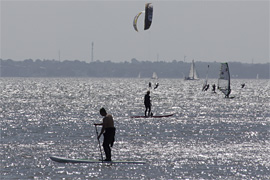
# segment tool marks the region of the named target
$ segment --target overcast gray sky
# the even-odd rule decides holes
[[[58,59],[59,49],[61,56],[61,60],[78,60],[91,62],[91,43],[94,42],[94,59],[103,61],[108,60],[115,62],[129,61],[133,58],[152,61],[161,60],[168,61],[185,59],[188,63],[193,59],[197,61],[215,61],[219,62],[228,61],[235,61],[251,63],[253,58],[254,63],[264,63],[269,62],[269,1],[207,1],[203,0],[199,1],[168,0],[164,1],[117,1],[113,0],[101,1],[84,0],[80,1],[57,1],[49,0],[23,1],[1,0],[1,58],[17,60],[32,59]],[[153,22],[149,30],[143,31],[143,15],[139,18],[139,33],[133,29],[133,20],[135,15],[143,10],[146,2],[153,2]]]

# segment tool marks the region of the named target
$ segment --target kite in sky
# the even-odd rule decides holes
[[[145,11],[142,11],[137,14],[134,18],[133,25],[135,30],[138,32],[137,24],[138,18],[139,18],[141,14],[145,13],[144,26],[144,30],[146,30],[150,28],[152,22],[153,14],[153,7],[152,3],[147,3],[145,6]]]

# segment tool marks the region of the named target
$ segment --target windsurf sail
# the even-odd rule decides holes
[[[225,94],[225,97],[228,97],[231,91],[230,82],[230,75],[228,63],[221,63],[220,73],[218,81],[218,89]]]
[[[145,6],[145,11],[142,11],[140,12],[134,17],[133,24],[134,29],[138,32],[138,28],[137,23],[139,18],[141,14],[145,13],[144,26],[144,30],[145,30],[149,29],[152,23],[153,13],[153,7],[152,3],[147,3]]]
[[[206,76],[203,86],[202,90],[204,91],[206,89],[208,81],[208,77],[209,65],[208,66]]]

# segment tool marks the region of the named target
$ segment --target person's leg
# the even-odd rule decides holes
[[[105,140],[103,143],[103,146],[106,157],[105,161],[111,161],[111,149],[109,145],[109,142],[108,144]]]
[[[149,107],[145,106],[145,116],[147,116],[147,112],[148,108]]]

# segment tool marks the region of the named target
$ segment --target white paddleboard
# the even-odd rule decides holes
[[[62,157],[53,156],[49,158],[51,159],[51,160],[56,162],[63,163],[107,163],[111,164],[115,163],[136,164],[144,164],[147,162],[141,161],[129,161],[121,160],[109,161],[105,161],[90,159],[74,159]]]

